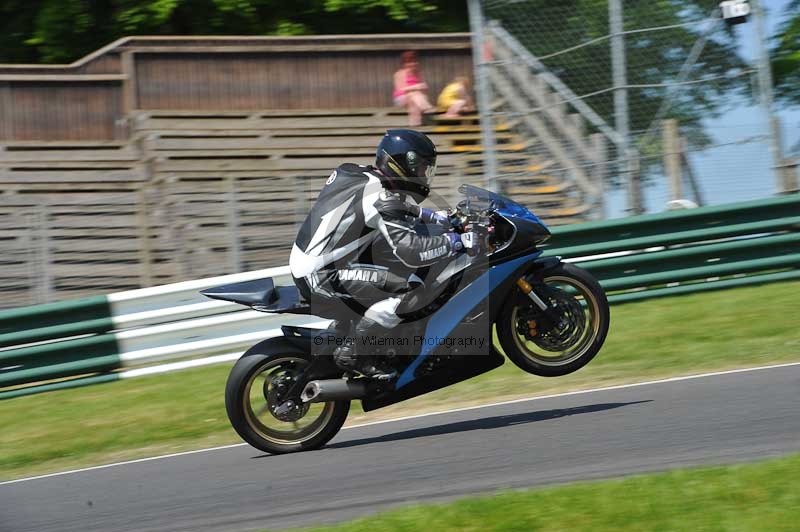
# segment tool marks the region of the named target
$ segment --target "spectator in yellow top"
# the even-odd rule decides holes
[[[468,112],[474,109],[472,103],[469,91],[470,87],[470,82],[469,78],[462,76],[457,77],[445,87],[438,96],[437,105],[440,109],[446,111],[442,118],[456,118],[463,112]]]

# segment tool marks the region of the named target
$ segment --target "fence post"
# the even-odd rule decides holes
[[[770,118],[770,128],[773,145],[778,147],[779,153],[779,160],[775,160],[776,171],[778,174],[778,193],[789,193],[798,191],[798,185],[796,169],[797,167],[797,162],[783,157],[781,149],[782,143],[782,132],[781,123],[779,117],[772,115]]]
[[[122,110],[123,116],[118,122],[124,125],[124,133],[121,137],[126,138],[131,136],[132,129],[133,111],[138,107],[138,98],[137,83],[135,71],[135,61],[134,52],[130,51],[121,52],[121,66],[122,72],[125,76],[122,89]]]
[[[783,182],[784,184],[782,192],[785,193],[793,193],[800,192],[800,180],[798,177],[798,167],[800,167],[800,160],[796,158],[794,159],[788,158],[783,160],[782,168]]]
[[[12,118],[11,113],[14,108],[12,98],[11,86],[9,82],[0,82],[0,109],[4,109],[5,120],[0,120],[0,139],[9,140],[13,140],[14,130],[13,125],[14,121]]]
[[[241,257],[239,227],[237,192],[237,181],[235,176],[229,175],[226,177],[227,195],[227,221],[229,229],[230,241],[230,263],[231,273],[237,273],[241,271]]]
[[[666,176],[669,182],[670,194],[672,200],[682,199],[683,195],[681,189],[682,183],[681,154],[681,149],[679,137],[677,120],[673,119],[667,119],[662,122],[663,161]]]
[[[681,136],[680,141],[680,156],[683,170],[687,176],[693,195],[693,199],[698,206],[703,206],[706,204],[704,198],[698,179],[693,170],[692,165],[688,157],[689,149],[687,140]]]
[[[608,151],[606,137],[603,133],[593,133],[591,138],[594,154],[594,170],[592,173],[593,178],[598,190],[599,215],[599,219],[603,220],[607,217],[606,204],[605,183],[607,172]]]
[[[483,17],[480,0],[468,0],[467,4],[472,37],[472,47],[474,74],[478,108],[482,136],[485,179],[486,186],[489,190],[498,191],[497,176],[497,166],[494,127],[492,116],[489,76],[490,65],[486,62],[491,58],[483,58],[487,43]]]
[[[186,231],[184,218],[180,217],[181,201],[179,196],[171,194],[169,188],[171,178],[161,179],[158,195],[161,199],[161,207],[163,211],[165,229],[164,234],[168,249],[172,251],[170,258],[175,266],[175,274],[178,281],[186,280],[191,272],[184,235]]]
[[[28,275],[29,291],[28,302],[22,303],[19,306],[28,305],[33,305],[41,302],[38,296],[39,292],[38,286],[40,278],[37,271],[37,257],[35,231],[36,214],[26,213],[23,218],[25,222],[26,229],[21,237],[21,241],[25,250],[25,266],[27,267]]]
[[[777,180],[777,188],[779,192],[786,192],[786,183],[783,168],[784,162],[783,157],[782,142],[779,119],[774,115],[772,76],[769,54],[767,47],[767,41],[763,8],[760,0],[751,0],[752,10],[754,18],[757,58],[758,84],[760,101],[768,121],[770,147]]]
[[[43,201],[40,205],[38,216],[38,240],[39,262],[41,269],[39,299],[40,302],[50,302],[52,294],[52,282],[51,260],[49,230],[49,211],[47,202]]]
[[[626,151],[626,166],[629,177],[629,208],[630,214],[636,215],[645,213],[644,203],[641,185],[641,171],[640,162],[637,151],[630,149]]]
[[[147,184],[142,184],[137,190],[137,222],[140,243],[139,258],[141,267],[140,282],[140,287],[147,287],[152,285],[152,248],[150,228],[150,218],[148,205],[147,188]]]
[[[633,214],[639,214],[644,212],[642,197],[638,157],[635,151],[631,148],[630,141],[625,41],[624,36],[624,22],[622,0],[609,0],[608,8],[609,16],[609,27],[611,51],[612,81],[614,97],[614,105],[615,127],[624,144],[623,155],[628,176],[628,191],[629,211]]]

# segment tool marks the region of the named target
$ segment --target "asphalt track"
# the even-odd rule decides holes
[[[661,470],[690,465],[730,463],[776,456],[800,450],[800,364],[781,367],[624,387],[459,411],[343,430],[328,446],[320,451],[271,457],[245,445],[42,478],[0,484],[0,532],[171,531],[236,531],[265,528],[277,529],[338,521],[413,502],[440,500],[469,494]]]

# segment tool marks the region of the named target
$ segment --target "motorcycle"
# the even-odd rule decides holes
[[[544,256],[540,247],[552,235],[546,225],[526,207],[498,194],[470,185],[462,185],[458,190],[465,197],[449,215],[453,231],[478,233],[483,249],[480,254],[463,254],[425,277],[432,300],[413,321],[416,342],[383,340],[370,348],[396,370],[397,378],[386,382],[343,372],[333,361],[333,351],[341,343],[343,327],[315,328],[291,325],[281,326],[282,336],[266,339],[248,349],[232,368],[225,389],[226,410],[233,428],[248,444],[268,453],[286,453],[319,448],[333,438],[344,424],[353,400],[360,400],[365,413],[460,382],[500,367],[507,357],[522,370],[545,378],[567,375],[589,363],[601,349],[609,327],[610,315],[606,295],[597,280],[588,272],[557,257]],[[266,313],[310,314],[310,308],[294,286],[276,286],[272,279],[259,279],[201,290],[206,297],[235,302]],[[480,338],[473,338],[479,322],[487,325]]]

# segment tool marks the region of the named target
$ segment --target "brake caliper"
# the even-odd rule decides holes
[[[532,340],[539,334],[537,321],[534,317],[535,312],[531,312],[531,310],[527,310],[524,314],[518,317],[516,325],[517,327],[517,333],[523,336],[528,340]]]
[[[270,406],[270,411],[275,418],[281,421],[289,422],[296,421],[303,417],[309,409],[309,405],[298,401],[286,400],[286,394],[293,383],[295,377],[288,373],[284,373],[273,377],[265,382],[265,394],[267,401]]]

